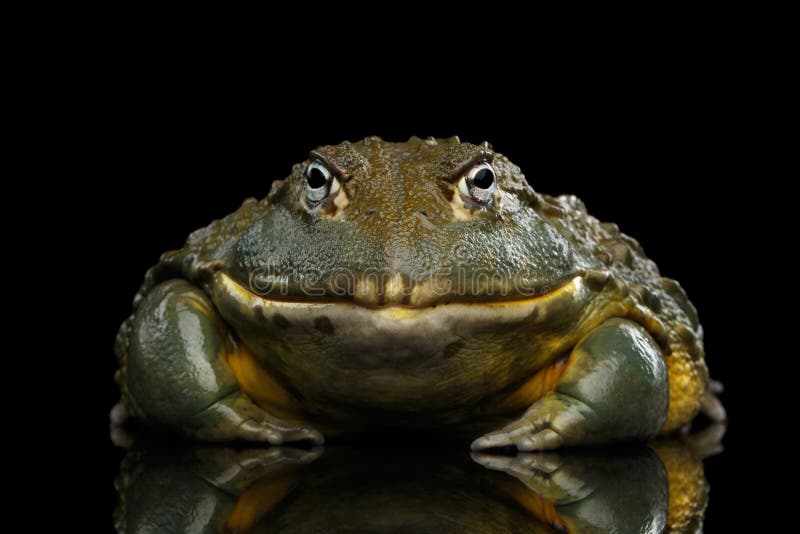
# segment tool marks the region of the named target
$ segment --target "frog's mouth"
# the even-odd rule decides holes
[[[272,299],[254,293],[223,272],[215,274],[214,300],[223,315],[247,324],[269,324],[305,326],[322,331],[355,330],[360,338],[363,334],[363,327],[397,335],[399,329],[433,333],[445,330],[455,331],[475,325],[514,323],[524,320],[542,322],[555,317],[573,318],[580,314],[578,310],[586,303],[590,292],[582,275],[577,275],[546,294],[525,298],[486,301],[437,303],[421,306],[412,306],[400,304],[375,307],[351,301],[297,301]]]
[[[320,277],[314,282],[303,276],[292,277],[255,270],[248,275],[236,271],[218,271],[222,276],[214,282],[223,286],[237,286],[242,291],[257,297],[262,301],[316,304],[327,303],[350,303],[366,308],[402,307],[412,309],[420,309],[444,304],[461,303],[471,304],[516,301],[524,302],[555,293],[577,276],[582,276],[594,287],[608,278],[608,272],[577,269],[544,277],[522,271],[509,276],[489,273],[480,270],[451,272],[446,270],[426,275],[419,275],[420,280],[412,281],[412,276],[400,272],[390,273],[382,271],[369,272],[359,277],[345,271],[330,276]]]

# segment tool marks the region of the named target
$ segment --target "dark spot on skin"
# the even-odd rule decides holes
[[[262,306],[258,305],[257,310],[255,307],[255,320],[260,324],[267,327],[271,326],[278,323],[269,314],[265,312]]]
[[[682,325],[675,326],[675,332],[683,344],[688,346],[694,343],[695,337],[694,333]]]
[[[371,216],[375,214],[376,213],[376,209],[374,208],[369,208],[366,213],[369,216]]]
[[[429,216],[426,210],[420,210],[419,213],[423,216],[427,218]]]
[[[328,317],[323,316],[315,319],[314,324],[315,328],[324,334],[329,335],[333,335],[335,330],[333,325]]]
[[[453,200],[455,192],[454,187],[450,184],[441,180],[438,184],[441,192],[447,201],[449,202]]]
[[[273,321],[275,325],[281,328],[287,328],[291,326],[291,322],[282,315],[280,313],[276,313],[273,317]]]
[[[452,343],[448,345],[444,348],[443,355],[444,359],[448,359],[455,356],[462,350],[466,343],[465,341],[461,340]]]

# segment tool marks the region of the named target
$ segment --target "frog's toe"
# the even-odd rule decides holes
[[[309,441],[315,445],[320,445],[324,444],[324,438],[322,434],[316,430],[310,427],[300,427],[302,428],[288,430],[283,433],[283,437],[284,441]]]
[[[472,442],[471,449],[474,451],[513,446],[520,451],[540,451],[557,449],[563,445],[565,441],[560,433],[546,423],[533,421],[523,417],[499,430],[488,434]]]
[[[324,437],[317,431],[311,427],[289,428],[283,428],[266,421],[259,421],[252,419],[248,419],[243,421],[238,425],[236,433],[238,438],[243,440],[257,442],[267,442],[272,445],[280,445],[290,442],[294,442],[309,441],[315,445],[322,445],[324,442]]]
[[[530,431],[523,429],[520,430],[520,436],[516,437],[515,441],[518,450],[527,452],[532,451],[537,451],[552,450],[558,448],[563,445],[564,441],[562,437],[555,431],[549,428],[537,431],[535,430]]]
[[[476,451],[505,447],[514,445],[509,432],[500,431],[491,433],[474,440],[471,445],[471,450]]]
[[[515,456],[502,456],[484,453],[472,453],[471,457],[478,464],[488,469],[503,472],[514,477],[543,497],[552,499],[568,495],[574,498],[589,493],[580,475],[570,464],[570,456],[565,457],[560,453],[520,453]]]
[[[561,457],[554,453],[518,454],[515,456],[507,456],[481,452],[472,452],[471,457],[475,462],[488,469],[506,472],[518,477],[523,476],[529,476],[533,472],[537,472],[547,476],[557,471],[562,465]]]
[[[488,469],[503,471],[509,469],[513,459],[512,457],[498,455],[482,452],[472,452],[470,455],[473,461]]]
[[[272,425],[250,419],[241,422],[236,428],[235,437],[242,440],[256,442],[267,442],[272,445],[281,445],[284,441],[282,433],[275,429]]]

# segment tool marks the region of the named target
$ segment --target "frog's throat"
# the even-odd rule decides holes
[[[377,308],[364,306],[353,302],[307,302],[272,300],[255,294],[224,273],[219,272],[215,275],[213,300],[225,310],[237,309],[239,315],[249,316],[255,325],[262,321],[285,320],[292,324],[302,324],[323,317],[331,321],[343,320],[352,325],[362,325],[392,332],[398,323],[402,323],[403,327],[418,326],[422,331],[448,323],[460,323],[464,328],[470,325],[514,323],[525,320],[531,320],[544,322],[556,315],[572,312],[588,300],[591,290],[587,286],[583,276],[576,276],[548,293],[531,298],[500,301],[456,302],[418,307],[396,305]]]

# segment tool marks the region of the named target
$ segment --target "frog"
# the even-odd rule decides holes
[[[182,248],[164,253],[147,274],[135,297],[131,316],[122,323],[115,343],[121,399],[111,412],[115,423],[133,417],[154,428],[203,442],[245,441],[276,445],[292,442],[324,443],[325,437],[365,434],[390,427],[426,440],[438,436],[468,436],[473,450],[505,448],[533,451],[651,439],[685,429],[701,410],[718,422],[726,417],[705,363],[702,327],[696,310],[679,283],[662,275],[636,240],[621,232],[616,224],[597,221],[575,195],[550,196],[535,190],[520,168],[486,142],[475,145],[455,138],[411,138],[403,143],[371,138],[316,148],[283,179],[274,181],[263,200],[248,199],[234,212],[190,234]]]

